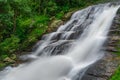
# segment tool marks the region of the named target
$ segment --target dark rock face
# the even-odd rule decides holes
[[[72,44],[74,40],[60,40],[62,41],[58,41],[50,44],[44,48],[41,54],[45,55],[43,54],[47,53],[51,53],[48,55],[55,55],[64,54],[66,51],[67,48],[67,51]]]
[[[117,52],[117,50],[115,48],[119,46],[120,44],[116,44],[118,43],[119,40],[120,42],[120,9],[119,9],[116,16],[113,21],[113,23],[111,27],[111,29],[109,33],[109,37],[107,41],[106,42],[108,47],[106,49],[107,52],[106,52],[104,57],[100,60],[98,61],[93,65],[88,68],[81,80],[108,80],[115,71],[120,64],[120,56],[116,56],[118,55],[111,53],[113,52]]]
[[[100,60],[93,65],[89,68],[88,69],[85,74],[82,78],[81,80],[108,80],[113,73],[116,69],[120,63],[120,57],[117,57],[116,55],[109,53],[105,53],[105,56]]]

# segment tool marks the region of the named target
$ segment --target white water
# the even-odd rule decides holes
[[[109,6],[109,4],[103,4],[105,5],[96,6],[92,14],[90,15],[92,19],[91,23],[88,22],[90,20],[86,21],[86,17],[91,10],[92,7],[87,8],[83,10],[77,12],[73,14],[70,21],[64,25],[63,25],[54,33],[46,39],[44,40],[48,41],[46,44],[46,42],[41,44],[41,46],[39,46],[35,53],[35,55],[38,59],[30,63],[22,64],[18,67],[2,71],[1,73],[0,71],[0,80],[74,80],[75,75],[81,71],[85,69],[87,69],[88,66],[94,63],[98,60],[103,56],[103,52],[100,52],[100,50],[105,41],[113,19],[114,18],[119,7],[120,6]],[[50,56],[45,55],[47,56],[38,57],[37,55],[44,49],[44,47],[48,45],[50,40],[54,37],[55,33],[66,31],[69,31],[67,36],[67,33],[64,34],[66,35],[62,35],[62,39],[64,37],[66,41],[69,35],[73,33],[72,31],[74,31],[80,24],[84,24],[84,27],[83,27],[84,29],[82,34],[77,37],[79,38],[75,40],[75,43],[73,43],[72,47],[70,47],[68,52],[66,54],[62,55]],[[77,20],[77,23],[71,24],[74,20]],[[68,28],[70,25],[74,25],[70,28],[72,29],[68,29]],[[90,24],[87,24],[86,22],[87,22]],[[81,76],[82,78],[82,73]],[[47,54],[49,55],[49,53]],[[34,55],[33,53],[32,55]]]

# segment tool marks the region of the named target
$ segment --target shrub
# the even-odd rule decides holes
[[[11,37],[6,39],[2,42],[0,44],[0,48],[1,54],[6,53],[12,53],[18,49],[19,47],[19,43],[20,39],[17,37],[13,35]]]

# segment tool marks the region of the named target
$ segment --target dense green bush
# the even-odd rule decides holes
[[[9,38],[7,38],[2,42],[0,44],[0,52],[1,50],[0,54],[4,54],[2,55],[7,54],[10,55],[7,53],[12,53],[18,49],[19,48],[19,44],[20,40],[19,38],[13,35]]]
[[[58,19],[62,19],[63,15],[64,17],[64,12],[63,11],[61,12],[56,14],[56,18]]]

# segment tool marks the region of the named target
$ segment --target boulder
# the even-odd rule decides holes
[[[14,63],[15,61],[9,57],[7,57],[2,61],[10,63]]]
[[[56,19],[52,21],[51,20],[50,26],[49,24],[47,32],[51,32],[55,30],[61,25],[64,23],[62,20],[58,20]]]

